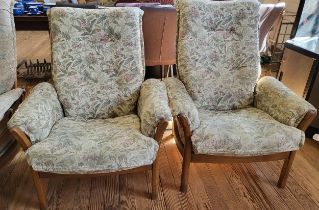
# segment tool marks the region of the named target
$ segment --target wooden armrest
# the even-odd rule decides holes
[[[299,124],[297,128],[305,132],[306,130],[314,120],[315,119],[317,115],[317,111],[315,110],[312,110],[308,111],[302,120]]]
[[[21,129],[17,127],[14,127],[10,129],[10,132],[13,136],[19,143],[22,146],[23,150],[27,150],[28,148],[32,146],[32,144],[28,137],[27,136]]]

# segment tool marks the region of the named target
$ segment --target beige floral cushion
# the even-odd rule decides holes
[[[199,110],[201,123],[200,127],[193,132],[192,139],[194,152],[197,154],[202,154],[221,155],[234,156],[238,155],[243,156],[264,155],[282,152],[298,150],[304,143],[305,137],[304,132],[293,127],[285,125],[275,120],[269,115],[261,110],[254,108],[247,108],[228,111],[215,111]]]
[[[154,139],[144,136],[140,131],[140,121],[138,116],[134,115],[130,115],[111,119],[95,119],[84,121],[68,118],[64,118],[60,120],[54,125],[50,134],[46,139],[34,145],[28,149],[26,153],[28,162],[34,170],[38,171],[60,173],[64,174],[75,173],[97,173],[118,171],[152,164],[156,157],[158,149],[158,144]]]
[[[298,96],[275,78],[268,76],[261,78],[258,82],[256,90],[257,93],[256,98],[256,107],[268,113],[274,118],[280,122],[292,126],[297,127],[308,111],[312,110],[316,110],[314,106],[302,98]]]
[[[15,101],[17,101],[22,94],[23,93],[23,89],[19,88],[15,89],[14,89],[0,95],[0,121],[1,121],[4,115],[10,108]]]
[[[200,121],[198,114],[198,111],[192,99],[189,95],[185,88],[184,84],[179,80],[175,78],[167,78],[164,80],[166,85],[168,97],[169,99],[169,104],[173,116],[176,116],[181,114],[183,116],[187,119],[190,126],[191,131],[199,127]]]
[[[177,2],[178,18],[178,25],[179,29],[177,46],[178,56],[177,64],[180,77],[198,108],[202,108],[212,110],[226,110],[245,107],[252,103],[253,95],[253,91],[260,72],[259,58],[258,39],[259,4],[257,0],[240,0],[222,1],[200,0],[181,0]]]
[[[51,84],[47,83],[40,83],[33,88],[31,92],[28,96],[20,105],[18,109],[8,123],[8,128],[18,127],[28,135],[33,145],[34,144],[45,139],[49,134],[53,125],[60,119],[63,117],[63,111],[54,88]]]
[[[171,114],[170,109],[168,105],[168,101],[165,83],[159,80],[155,79],[147,79],[142,85],[138,102],[138,114],[141,120],[141,130],[143,134],[150,137],[154,137],[158,124],[160,120],[170,121],[172,117]]]
[[[126,115],[132,113],[136,110],[137,101],[141,85],[144,80],[144,65],[143,46],[141,28],[142,10],[135,8],[109,8],[94,10],[67,8],[52,8],[50,15],[51,24],[50,22],[51,33],[53,70],[52,74],[59,98],[63,106],[66,116],[87,118],[106,118]]]
[[[12,15],[14,1],[8,0],[0,0],[0,94],[11,90],[14,85],[16,78],[16,65],[17,67],[16,58],[16,44],[15,25],[13,19],[13,13]]]

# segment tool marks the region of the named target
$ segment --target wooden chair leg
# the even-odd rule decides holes
[[[187,193],[188,182],[189,174],[189,170],[191,159],[191,150],[186,147],[184,153],[183,159],[182,172],[181,182],[180,191],[185,193],[186,191]]]
[[[161,67],[161,79],[162,81],[165,77],[165,67],[163,64]]]
[[[39,202],[40,208],[42,210],[47,209],[47,201],[46,196],[44,183],[43,182],[39,176],[38,172],[37,172],[32,169],[31,168],[33,180],[36,188]]]
[[[277,184],[278,187],[283,188],[285,187],[289,174],[294,158],[296,154],[296,151],[292,151],[294,152],[290,152],[288,159],[285,160],[282,168],[279,180]]]
[[[152,167],[152,199],[155,200],[156,200],[158,195],[159,179],[159,175],[158,160],[156,159],[153,164]]]
[[[179,72],[177,68],[176,69],[176,75],[179,80]]]
[[[174,77],[174,70],[173,65],[170,65],[171,77]]]

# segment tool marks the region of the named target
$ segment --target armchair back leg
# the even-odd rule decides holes
[[[156,200],[158,195],[159,179],[159,171],[158,162],[158,158],[155,158],[157,159],[153,162],[152,169],[152,199],[155,200]]]
[[[36,188],[39,202],[41,210],[47,209],[47,205],[46,193],[44,184],[39,175],[38,172],[37,172],[32,169],[31,168],[33,180]]]
[[[296,151],[291,151],[293,152],[290,152],[288,159],[285,160],[282,168],[279,180],[277,184],[278,187],[283,188],[285,187],[289,174],[294,158],[296,154]]]

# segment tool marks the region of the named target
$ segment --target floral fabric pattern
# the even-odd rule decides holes
[[[185,88],[185,87],[181,81],[175,78],[166,78],[164,81],[166,85],[168,97],[169,99],[169,104],[173,116],[176,116],[180,114],[184,116],[188,120],[190,127],[191,131],[195,130],[199,126],[200,122],[198,111],[192,99],[189,95]]]
[[[168,101],[165,83],[159,80],[155,79],[147,79],[142,85],[138,102],[138,114],[141,120],[141,130],[143,134],[150,137],[154,137],[156,129],[160,120],[162,119],[168,121],[172,120],[171,113],[168,105]]]
[[[49,134],[53,125],[59,120],[63,117],[63,111],[54,88],[51,84],[47,83],[40,83],[33,88],[30,94],[20,105],[18,109],[8,123],[8,128],[18,127],[28,135],[30,139],[32,144],[39,142],[45,139]]]
[[[311,104],[302,98],[298,96],[279,81],[272,77],[268,76],[260,79],[258,82],[256,90],[257,93],[256,98],[256,107],[266,112],[278,121],[285,124],[290,126],[297,127],[301,121],[308,111],[313,110],[317,110]]]
[[[0,90],[0,94],[4,93],[12,89],[14,85],[16,78],[16,65],[17,67],[16,58],[16,44],[15,25],[13,19],[13,7],[14,1],[8,0],[0,0],[0,50]]]
[[[0,94],[0,121],[1,121],[5,113],[9,110],[13,103],[19,99],[22,94],[24,90],[20,88],[19,88],[12,90],[2,94],[1,96]]]
[[[193,0],[177,0],[178,20],[178,42],[177,46],[178,56],[177,62],[180,78],[185,85],[188,92],[198,108],[213,110],[226,110],[246,107],[252,103],[253,99],[253,91],[260,73],[259,43],[258,37],[259,5],[258,0],[233,0],[229,1]]]
[[[83,120],[68,118],[63,118],[54,125],[50,134],[46,139],[34,145],[28,149],[26,153],[28,162],[35,171],[60,173],[64,174],[75,173],[85,174],[86,173],[95,173],[110,172],[128,169],[146,165],[151,165],[155,159],[159,147],[157,143],[154,139],[144,136],[140,131],[140,121],[138,116],[134,115],[125,116],[109,119],[99,119]]]
[[[143,11],[137,8],[108,8],[96,10],[92,10],[69,8],[52,8],[50,15],[50,23],[52,48],[53,78],[58,95],[65,111],[66,116],[75,117],[79,117],[87,119],[94,118],[106,118],[127,115],[136,111],[137,102],[141,85],[144,80],[144,52],[142,39],[141,24]]]
[[[217,111],[199,110],[201,123],[200,127],[193,132],[192,139],[194,152],[198,154],[224,155],[231,156],[241,156],[264,155],[297,150],[304,144],[305,137],[304,132],[296,128],[282,124],[274,119],[266,113],[258,109],[250,107],[250,108],[226,111]]]

